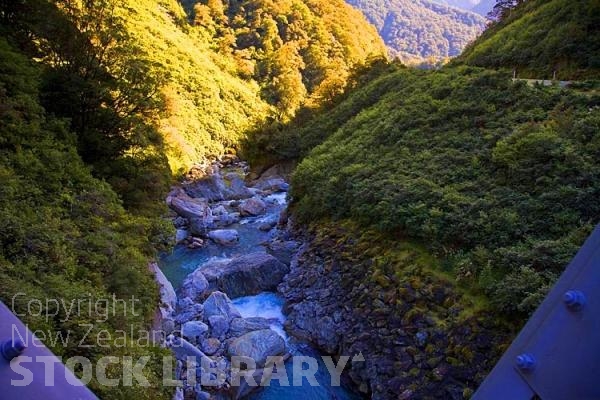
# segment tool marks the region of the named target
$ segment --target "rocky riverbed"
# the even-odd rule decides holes
[[[308,345],[288,337],[284,330],[283,297],[275,292],[289,272],[301,243],[291,238],[286,210],[288,185],[280,167],[275,167],[252,179],[245,163],[229,159],[194,169],[182,185],[172,190],[167,199],[177,231],[178,245],[172,254],[162,257],[161,268],[153,267],[161,287],[162,304],[158,317],[157,329],[170,333],[167,342],[178,359],[177,378],[183,380],[185,386],[177,391],[176,399],[235,399],[249,397],[259,399],[281,399],[302,396],[308,399],[352,399],[354,394],[343,388],[331,386],[325,365],[320,365],[316,377],[320,384],[317,388],[304,383],[298,387],[285,387],[275,380],[269,388],[254,388],[244,383],[236,385],[236,373],[231,362],[234,356],[248,357],[256,361],[255,379],[261,383],[268,357],[279,356],[286,369],[291,369],[290,356],[305,355],[318,356],[317,352]],[[185,362],[188,357],[196,357],[196,365]]]

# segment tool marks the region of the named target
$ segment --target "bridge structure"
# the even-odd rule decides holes
[[[96,396],[54,355],[13,313],[4,303],[0,302],[0,399],[13,400],[99,400]]]
[[[597,226],[541,304],[529,320],[475,394],[472,399],[477,400],[600,400],[600,226]]]

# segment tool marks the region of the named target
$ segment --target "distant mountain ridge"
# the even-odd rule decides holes
[[[399,58],[405,62],[416,61],[433,58],[438,60],[459,55],[468,43],[472,41],[485,29],[486,21],[482,16],[474,13],[429,0],[347,0],[347,3],[360,10],[377,29],[393,56]]]
[[[485,17],[492,9],[497,0],[436,0],[437,2],[449,5],[458,8],[469,11],[474,12],[481,15]]]

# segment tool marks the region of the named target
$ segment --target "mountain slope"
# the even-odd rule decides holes
[[[441,59],[458,55],[466,45],[477,37],[485,27],[485,20],[479,15],[428,0],[348,0],[348,3],[362,11],[377,29],[393,55],[404,61],[420,60],[432,57],[436,59]]]
[[[504,18],[490,27],[479,39],[466,49],[459,61],[472,65],[494,68],[503,68],[516,69],[519,77],[541,79],[551,79],[555,70],[558,79],[567,80],[588,77],[600,77],[600,0],[529,0],[514,9]]]
[[[221,52],[231,54],[237,61],[244,75],[255,80],[261,85],[261,96],[278,110],[277,119],[283,120],[292,117],[302,105],[318,106],[328,101],[344,89],[346,79],[354,68],[365,63],[368,59],[385,56],[385,47],[375,30],[360,13],[340,0],[327,1],[317,0],[247,0],[234,2],[206,1],[187,1],[183,3],[192,11],[194,24],[203,27],[213,35],[212,40],[218,44]]]

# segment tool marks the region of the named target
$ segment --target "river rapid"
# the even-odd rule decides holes
[[[213,270],[218,266],[236,265],[236,261],[246,256],[258,257],[257,254],[270,252],[275,255],[282,253],[268,251],[278,244],[291,242],[285,221],[286,209],[288,204],[287,191],[288,186],[284,178],[273,171],[248,184],[247,174],[248,168],[244,163],[234,162],[226,166],[214,165],[206,169],[206,174],[198,183],[193,180],[176,189],[167,201],[178,215],[174,217],[179,242],[171,253],[162,255],[159,265],[166,278],[170,281],[178,295],[178,304],[175,311],[175,321],[184,322],[179,317],[190,304],[182,305],[182,297],[190,294],[191,280],[195,272]],[[283,339],[286,353],[290,355],[285,364],[291,386],[283,386],[279,380],[273,379],[268,387],[261,387],[240,398],[268,400],[291,399],[318,400],[323,399],[355,399],[360,398],[345,386],[332,386],[330,374],[315,349],[308,344],[288,336],[285,330],[284,297],[275,290],[279,282],[275,282],[271,290],[245,296],[235,297],[239,293],[224,293],[232,299],[232,304],[243,319],[259,318],[268,322],[268,327]],[[294,386],[292,376],[293,356],[310,356],[319,360],[319,367],[316,376],[318,386],[311,385],[307,379],[303,379],[301,386]],[[196,387],[177,392],[180,397],[190,398],[190,392],[198,398],[207,398],[209,393],[203,392],[204,388]],[[278,258],[284,262],[293,258],[299,246],[293,247],[279,246],[285,255]],[[215,353],[212,359],[217,360],[227,355],[227,351]],[[206,340],[199,337],[197,346],[201,351]],[[214,395],[210,398],[236,398],[237,396]],[[213,327],[208,321],[209,330],[205,335],[211,336]],[[205,206],[200,213],[194,204]],[[198,322],[203,318],[199,313],[195,318]],[[226,276],[227,272],[219,271],[220,276]],[[218,233],[224,230],[228,231],[227,235]],[[202,193],[207,197],[194,197]],[[194,299],[195,303],[201,304],[201,300]]]

